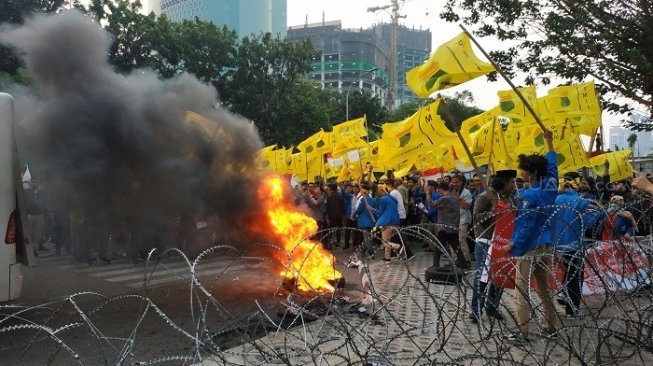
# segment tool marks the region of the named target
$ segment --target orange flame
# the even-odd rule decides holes
[[[325,250],[319,242],[304,239],[314,234],[318,228],[317,222],[311,217],[296,211],[294,207],[284,200],[284,194],[283,183],[280,177],[270,176],[265,178],[258,192],[261,201],[265,202],[267,215],[275,237],[279,239],[288,256],[278,258],[286,268],[281,274],[285,278],[294,279],[299,290],[306,292],[313,292],[334,291],[334,282],[342,277],[341,273],[334,269],[335,259],[332,254]]]

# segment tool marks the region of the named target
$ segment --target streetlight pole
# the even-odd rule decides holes
[[[350,84],[347,89],[346,94],[346,119],[348,122],[349,118],[349,113],[348,100],[350,91],[353,84],[350,83]],[[360,82],[360,78],[362,78],[365,74],[377,71],[379,69],[377,68],[373,68],[371,69],[366,71],[360,74],[359,79],[358,81],[357,79],[357,83]],[[374,80],[373,83],[374,85]],[[366,128],[367,130],[367,125]]]
[[[352,86],[351,82],[347,89],[346,94],[346,121],[349,121],[349,109],[348,102],[349,94]],[[360,74],[359,78],[356,83],[359,83],[363,76],[367,74],[368,73],[374,72],[378,70],[378,68],[373,68],[371,69],[366,71]],[[366,138],[368,144],[369,142],[369,136],[367,122],[367,118],[365,118],[365,122]],[[372,83],[374,86],[374,79],[373,77]]]

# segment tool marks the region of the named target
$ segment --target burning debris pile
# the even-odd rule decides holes
[[[264,204],[269,222],[270,237],[273,242],[281,245],[284,252],[277,252],[276,259],[284,266],[281,274],[292,287],[296,287],[299,291],[307,293],[333,292],[338,283],[344,281],[342,274],[334,268],[335,258],[330,252],[323,248],[319,241],[310,239],[318,230],[317,222],[309,216],[299,211],[290,203],[285,194],[284,184],[280,178],[275,176],[269,176],[263,182],[258,191],[259,196]]]

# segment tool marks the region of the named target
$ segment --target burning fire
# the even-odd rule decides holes
[[[280,273],[284,277],[296,281],[296,285],[299,290],[307,292],[317,291],[321,292],[326,291],[333,292],[335,281],[342,277],[341,273],[334,269],[335,259],[332,254],[323,248],[320,243],[312,240],[303,240],[316,232],[318,228],[316,221],[312,218],[294,209],[284,198],[283,180],[276,176],[265,177],[259,192],[259,196],[266,205],[267,216],[274,231],[273,235],[280,240],[281,244],[287,253],[287,256],[279,255],[279,259],[286,269]]]

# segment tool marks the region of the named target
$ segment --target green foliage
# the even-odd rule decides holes
[[[563,1],[508,0],[504,1],[488,0],[447,0],[441,18],[453,22],[463,22],[474,27],[477,36],[494,36],[503,41],[515,41],[513,46],[506,50],[491,52],[492,57],[509,75],[521,70],[528,74],[527,84],[539,79],[544,84],[550,83],[550,78],[556,76],[568,82],[580,82],[589,77],[598,81],[598,86],[603,95],[604,108],[614,112],[628,112],[634,110],[632,103],[621,103],[615,98],[623,96],[652,109],[653,83],[653,38],[650,33],[653,28],[653,5],[647,1]],[[653,124],[646,122],[635,127],[653,131]]]
[[[633,133],[629,135],[626,140],[628,144],[629,148],[634,149],[634,147],[637,141],[637,134]]]
[[[11,0],[9,1],[0,1],[0,23],[20,24],[24,22],[25,18],[33,14],[46,13],[57,11],[64,7],[79,6],[78,1],[62,0]],[[21,60],[16,55],[11,48],[5,46],[0,43],[0,78],[3,83],[13,82],[18,83],[26,83],[27,79],[22,75],[20,70],[22,66]]]
[[[402,104],[398,107],[389,113],[388,117],[388,121],[393,122],[400,121],[414,114],[420,108],[424,106],[425,102],[419,103],[412,102],[408,102]]]

